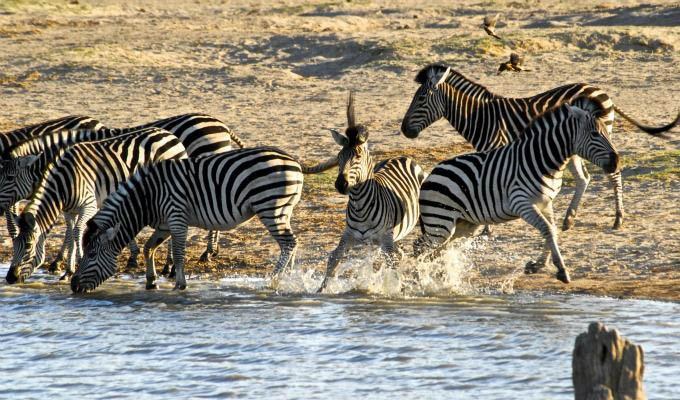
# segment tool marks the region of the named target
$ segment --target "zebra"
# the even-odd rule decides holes
[[[64,146],[86,141],[102,140],[142,129],[154,127],[168,130],[180,139],[187,149],[187,154],[191,157],[198,157],[208,154],[217,154],[231,150],[233,142],[243,149],[243,141],[221,121],[205,114],[189,113],[163,119],[131,128],[100,128],[96,130],[64,130],[22,141],[7,149],[4,157],[11,160],[0,163],[6,167],[0,171],[0,211],[33,193],[32,189],[41,175],[46,161],[34,164],[20,158],[40,154],[44,156],[47,149],[55,151]],[[208,235],[208,245],[200,260],[207,261],[218,253],[217,241],[219,232],[211,231]],[[58,270],[64,259],[63,245],[58,257],[48,266],[51,272]],[[169,251],[162,274],[172,276],[174,272],[169,269],[173,262]],[[70,234],[67,221],[66,237]]]
[[[419,207],[418,198],[420,187],[426,175],[419,165],[407,157],[390,158],[375,164],[368,148],[368,129],[363,125],[356,123],[353,92],[350,92],[347,108],[348,127],[344,135],[335,129],[331,130],[334,141],[342,147],[337,157],[339,170],[335,185],[338,192],[349,197],[346,213],[346,227],[336,248],[329,256],[326,273],[319,292],[323,290],[347,248],[358,240],[370,240],[378,242],[389,263],[402,257],[401,251],[395,246],[395,242],[404,238],[416,225],[419,215]]]
[[[447,65],[437,63],[426,66],[417,75],[415,81],[420,84],[402,121],[401,130],[406,137],[416,138],[422,130],[443,117],[478,151],[484,151],[502,146],[518,138],[533,119],[547,110],[564,103],[572,104],[588,111],[603,122],[611,135],[615,112],[640,129],[650,134],[657,135],[672,129],[680,120],[680,112],[672,123],[659,127],[652,127],[644,125],[629,116],[616,106],[607,94],[599,88],[583,83],[567,84],[530,97],[520,98],[506,98],[493,93],[485,87],[470,80]],[[577,156],[567,165],[576,181],[575,192],[564,219],[562,229],[567,230],[573,226],[580,201],[590,181],[590,177],[586,168]],[[623,221],[623,208],[622,185],[620,172],[607,175],[615,192],[616,214],[613,229],[621,229]]]
[[[109,196],[95,216],[88,222],[84,238],[84,256],[70,283],[74,293],[92,291],[115,272],[117,256],[125,245],[147,224],[157,229],[143,247],[147,270],[147,289],[157,289],[153,255],[155,248],[172,235],[172,250],[176,267],[175,290],[185,290],[184,259],[188,225],[209,229],[229,230],[257,216],[280,246],[281,253],[272,275],[278,275],[288,265],[294,265],[297,242],[290,225],[293,208],[300,200],[303,182],[303,172],[310,169],[303,168],[295,158],[275,147],[255,147],[192,159],[164,161],[140,170]]]
[[[0,154],[4,154],[9,149],[19,143],[34,137],[39,137],[56,131],[72,129],[88,129],[97,130],[104,126],[97,120],[88,116],[78,115],[71,115],[27,126],[4,133],[0,133]],[[16,216],[16,207],[12,207],[5,212],[7,228],[9,235],[13,238],[18,234],[14,220]]]
[[[13,241],[14,252],[12,262],[6,277],[8,283],[23,282],[43,260],[42,249],[45,237],[61,212],[68,215],[67,221],[71,220],[73,245],[69,246],[69,256],[63,280],[72,275],[76,259],[81,257],[82,253],[80,247],[83,229],[87,220],[96,213],[98,206],[120,183],[141,167],[167,159],[187,158],[185,148],[177,137],[162,129],[156,128],[145,128],[106,140],[81,143],[59,150],[45,168],[41,180],[18,219],[19,233]],[[131,260],[135,260],[136,244],[131,244]]]
[[[563,171],[572,156],[578,155],[594,163],[608,173],[613,173],[621,169],[619,156],[610,140],[608,130],[603,122],[588,112],[577,107],[564,104],[555,109],[548,111],[531,123],[520,137],[506,145],[487,151],[461,155],[439,163],[422,184],[419,201],[421,213],[420,221],[422,236],[417,239],[414,246],[417,254],[432,248],[440,248],[455,235],[457,225],[462,224],[467,230],[483,224],[494,224],[521,218],[540,231],[545,240],[544,252],[537,262],[529,262],[525,268],[525,273],[534,273],[548,264],[548,257],[552,252],[552,261],[557,268],[557,279],[567,284],[570,279],[557,244],[557,230],[554,224],[552,202],[561,188]]]

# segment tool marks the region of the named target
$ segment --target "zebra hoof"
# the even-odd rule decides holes
[[[66,271],[60,278],[59,280],[62,281],[68,281],[72,275],[73,274],[68,271]]]
[[[614,224],[612,228],[614,230],[618,230],[622,229],[623,224],[622,221],[622,217],[618,217],[617,215],[617,217]]]
[[[565,270],[559,270],[556,275],[556,278],[560,281],[566,284],[570,283],[570,278],[568,272]]]
[[[146,290],[157,290],[158,288],[158,287],[157,283],[153,282],[154,283],[148,282],[146,284]]]
[[[538,272],[539,272],[542,267],[537,263],[534,261],[530,261],[526,263],[524,272],[526,273],[524,274],[534,274]]]
[[[130,260],[129,260],[126,265],[125,269],[128,271],[137,269],[138,268],[138,264],[136,261]]]
[[[563,222],[562,229],[564,231],[566,231],[570,229],[574,226],[575,222],[575,217],[573,216],[568,216],[567,218],[566,216]]]
[[[61,260],[55,260],[50,264],[49,265],[48,269],[48,273],[52,274],[56,274],[58,272],[62,269],[63,261]]]
[[[200,256],[199,261],[200,262],[208,262],[218,255],[218,252],[216,251],[209,252],[208,250],[205,250],[203,254]]]
[[[173,267],[175,266],[169,263],[165,265],[160,273],[161,276],[168,276],[171,272],[171,268],[175,268]]]
[[[185,290],[186,288],[186,284],[176,284],[174,288],[172,289],[176,291],[179,290]]]

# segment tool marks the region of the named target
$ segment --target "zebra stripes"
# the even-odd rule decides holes
[[[561,188],[563,171],[571,156],[578,155],[601,167],[609,174],[620,169],[619,157],[609,138],[609,134],[604,124],[584,110],[566,104],[537,118],[527,129],[524,135],[511,143],[496,149],[458,156],[438,164],[421,186],[420,202],[422,235],[416,242],[416,251],[422,251],[423,247],[440,247],[454,236],[458,224],[476,225],[498,223],[521,218],[539,230],[546,240],[544,252],[537,262],[527,264],[526,272],[534,272],[548,264],[548,257],[552,252],[552,261],[558,269],[557,278],[568,284],[569,277],[557,244],[557,233],[553,219],[552,201]]]
[[[600,120],[611,134],[615,111],[646,133],[659,134],[672,129],[680,120],[680,113],[672,123],[659,127],[646,126],[628,116],[616,106],[605,92],[593,86],[581,83],[564,85],[530,97],[522,98],[506,98],[493,93],[483,86],[471,81],[444,64],[432,64],[422,69],[416,76],[416,82],[420,84],[403,119],[401,129],[404,135],[413,139],[424,129],[434,122],[443,117],[479,152],[502,146],[522,136],[524,130],[534,118],[548,110],[565,103],[574,105],[588,111]],[[568,166],[576,181],[576,190],[565,217],[562,229],[566,230],[573,226],[578,206],[590,180],[587,170],[580,159],[575,157]],[[623,221],[622,183],[620,173],[607,175],[614,189],[616,201],[616,215],[614,229],[620,228]]]
[[[415,162],[406,157],[394,158],[382,161],[376,165],[368,149],[368,131],[365,126],[356,124],[355,118],[353,93],[350,92],[347,109],[348,126],[344,135],[332,129],[333,138],[342,148],[338,155],[339,174],[334,185],[340,194],[350,194],[346,212],[346,227],[338,245],[329,257],[326,274],[319,291],[323,290],[347,248],[357,241],[371,240],[379,242],[382,250],[390,262],[395,258],[400,258],[399,249],[395,247],[395,242],[405,237],[413,228],[418,220],[419,212],[418,198],[420,186],[425,178],[425,173]]]
[[[185,289],[184,258],[188,225],[209,229],[229,230],[257,216],[281,247],[280,257],[274,269],[274,274],[278,274],[288,265],[293,265],[297,243],[290,226],[290,220],[294,206],[299,202],[303,183],[303,169],[294,158],[278,149],[269,147],[259,147],[232,151],[216,155],[192,159],[165,161],[139,171],[107,198],[98,213],[89,221],[84,239],[85,253],[71,282],[73,292],[86,292],[94,289],[115,272],[117,257],[123,247],[145,226],[149,225],[157,229],[145,245],[144,250],[147,268],[147,289],[156,288],[156,276],[153,260],[155,250],[167,237],[172,236],[172,249],[176,270],[176,289]]]
[[[186,158],[185,148],[175,136],[164,130],[156,128],[147,128],[103,141],[81,143],[68,148],[62,148],[47,165],[38,185],[19,219],[20,233],[14,240],[14,249],[13,260],[6,279],[9,284],[25,280],[42,261],[41,249],[46,235],[62,211],[73,221],[73,238],[76,246],[70,246],[69,255],[65,277],[72,274],[76,260],[79,256],[82,232],[87,220],[96,213],[99,204],[123,181],[139,168],[165,159]]]
[[[32,138],[42,136],[56,131],[72,129],[91,129],[96,130],[101,128],[102,124],[97,120],[87,116],[74,115],[46,121],[17,129],[6,133],[0,134],[0,154],[4,154],[10,149],[17,144]],[[12,207],[5,212],[7,224],[7,228],[11,238],[15,237],[17,233],[16,227],[14,223],[14,218],[17,211]]]
[[[14,203],[28,196],[41,174],[47,159],[40,163],[32,164],[20,159],[21,157],[40,154],[51,154],[63,147],[77,143],[88,141],[103,140],[147,128],[155,127],[168,130],[180,139],[187,149],[187,154],[191,157],[198,157],[209,154],[217,154],[232,150],[233,142],[243,148],[243,141],[236,135],[220,120],[204,114],[190,113],[167,118],[131,128],[107,128],[75,130],[61,130],[26,139],[8,148],[5,152],[5,156],[10,158],[11,162],[3,161],[4,169],[0,171],[0,210],[4,210],[8,207],[13,207]],[[217,241],[219,232],[209,232],[207,248],[201,257],[202,262],[208,260],[218,252]],[[49,271],[56,271],[64,258],[63,246],[57,257],[50,265]],[[163,273],[172,275],[170,268],[173,262],[169,251]],[[67,223],[66,237],[70,236]],[[32,167],[28,170],[23,170],[27,165]]]

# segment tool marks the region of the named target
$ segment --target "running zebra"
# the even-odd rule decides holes
[[[60,149],[46,166],[40,181],[18,220],[20,232],[13,242],[14,250],[12,263],[6,277],[7,283],[23,282],[43,260],[44,254],[42,250],[46,235],[62,212],[72,224],[72,243],[69,247],[69,255],[63,280],[72,274],[76,262],[82,255],[80,247],[83,229],[87,220],[95,214],[99,206],[110,193],[115,190],[118,184],[126,179],[140,167],[168,159],[186,158],[186,150],[177,137],[164,130],[157,128],[146,128],[113,138],[101,141],[80,143],[70,147]],[[131,253],[135,252],[136,244],[131,247]],[[136,260],[133,253],[131,259]]]
[[[131,128],[117,128],[109,129],[100,127],[96,130],[63,130],[37,137],[27,139],[8,148],[5,152],[5,157],[11,160],[0,162],[4,167],[0,172],[0,211],[13,207],[16,202],[29,196],[42,173],[44,167],[50,159],[51,154],[68,145],[88,141],[101,140],[152,127],[165,129],[177,136],[186,148],[189,157],[198,157],[211,154],[217,154],[232,150],[233,142],[242,148],[243,141],[221,121],[205,114],[191,113],[167,118]],[[207,261],[218,252],[217,241],[219,232],[211,231],[208,235],[208,245],[200,260]],[[50,273],[58,270],[64,259],[63,248],[49,267]],[[172,258],[169,252],[162,274],[172,276]],[[33,164],[30,160],[32,155],[42,155],[42,162]],[[67,223],[66,238],[70,236],[69,228]]]
[[[420,187],[426,176],[420,166],[407,157],[391,158],[375,164],[368,148],[368,131],[365,126],[356,123],[354,107],[354,95],[350,92],[347,108],[348,127],[344,135],[336,130],[331,130],[335,142],[342,147],[337,157],[339,170],[335,185],[338,192],[349,197],[346,213],[346,227],[338,245],[329,257],[326,274],[318,292],[324,289],[347,248],[352,246],[355,241],[369,240],[378,242],[389,263],[401,257],[401,252],[394,243],[404,238],[415,226],[419,216],[418,196]]]
[[[494,94],[483,86],[468,79],[448,66],[441,64],[432,64],[422,69],[417,75],[415,81],[420,84],[403,119],[401,129],[404,135],[413,139],[423,130],[436,121],[443,117],[478,151],[484,151],[502,146],[517,139],[534,118],[548,110],[567,102],[586,110],[606,125],[609,134],[611,134],[615,112],[645,132],[656,135],[668,131],[680,121],[680,113],[672,123],[659,127],[646,126],[628,116],[616,106],[605,92],[593,86],[581,83],[564,85],[530,97],[522,98],[507,98]],[[566,230],[573,226],[579,204],[590,180],[588,172],[579,157],[574,157],[567,166],[576,180],[575,192],[564,219],[562,229]],[[623,222],[623,212],[622,185],[620,172],[607,175],[614,189],[616,202],[616,217],[613,229],[619,229]]]
[[[85,254],[71,282],[73,292],[85,292],[93,290],[116,271],[116,260],[123,247],[134,238],[141,229],[148,225],[157,230],[143,247],[147,270],[147,289],[157,289],[153,255],[155,248],[172,235],[172,249],[176,270],[176,289],[186,289],[184,269],[187,230],[190,225],[208,229],[229,230],[257,216],[281,247],[281,254],[272,274],[278,274],[288,265],[294,265],[296,238],[289,225],[293,209],[300,199],[303,185],[303,167],[291,156],[273,147],[259,147],[232,151],[227,153],[193,159],[165,161],[139,171],[107,198],[100,210],[88,223],[84,239]]]
[[[519,138],[504,146],[488,151],[461,155],[438,164],[421,186],[420,202],[422,235],[415,243],[416,254],[426,248],[440,248],[455,235],[457,225],[471,225],[494,224],[521,218],[540,231],[545,239],[544,252],[537,262],[529,262],[524,272],[533,273],[548,264],[548,257],[552,252],[552,261],[558,270],[556,278],[565,283],[570,280],[557,244],[557,230],[554,224],[552,202],[561,188],[563,171],[572,156],[578,155],[594,163],[608,173],[614,173],[620,169],[619,156],[610,140],[607,128],[601,121],[588,112],[574,106],[565,104],[536,119]]]
[[[9,149],[19,143],[32,138],[37,137],[57,131],[72,129],[91,129],[96,130],[101,128],[102,124],[97,120],[90,117],[74,115],[46,121],[17,129],[12,131],[0,134],[0,154],[4,154]],[[8,232],[12,238],[16,237],[17,231],[14,222],[16,211],[14,206],[5,211]]]

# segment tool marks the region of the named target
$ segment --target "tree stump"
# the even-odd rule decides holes
[[[589,325],[588,332],[580,334],[576,339],[572,362],[572,376],[576,400],[646,400],[642,383],[644,371],[644,356],[641,346],[633,344],[621,336],[616,329],[608,330],[603,324],[594,322]]]

